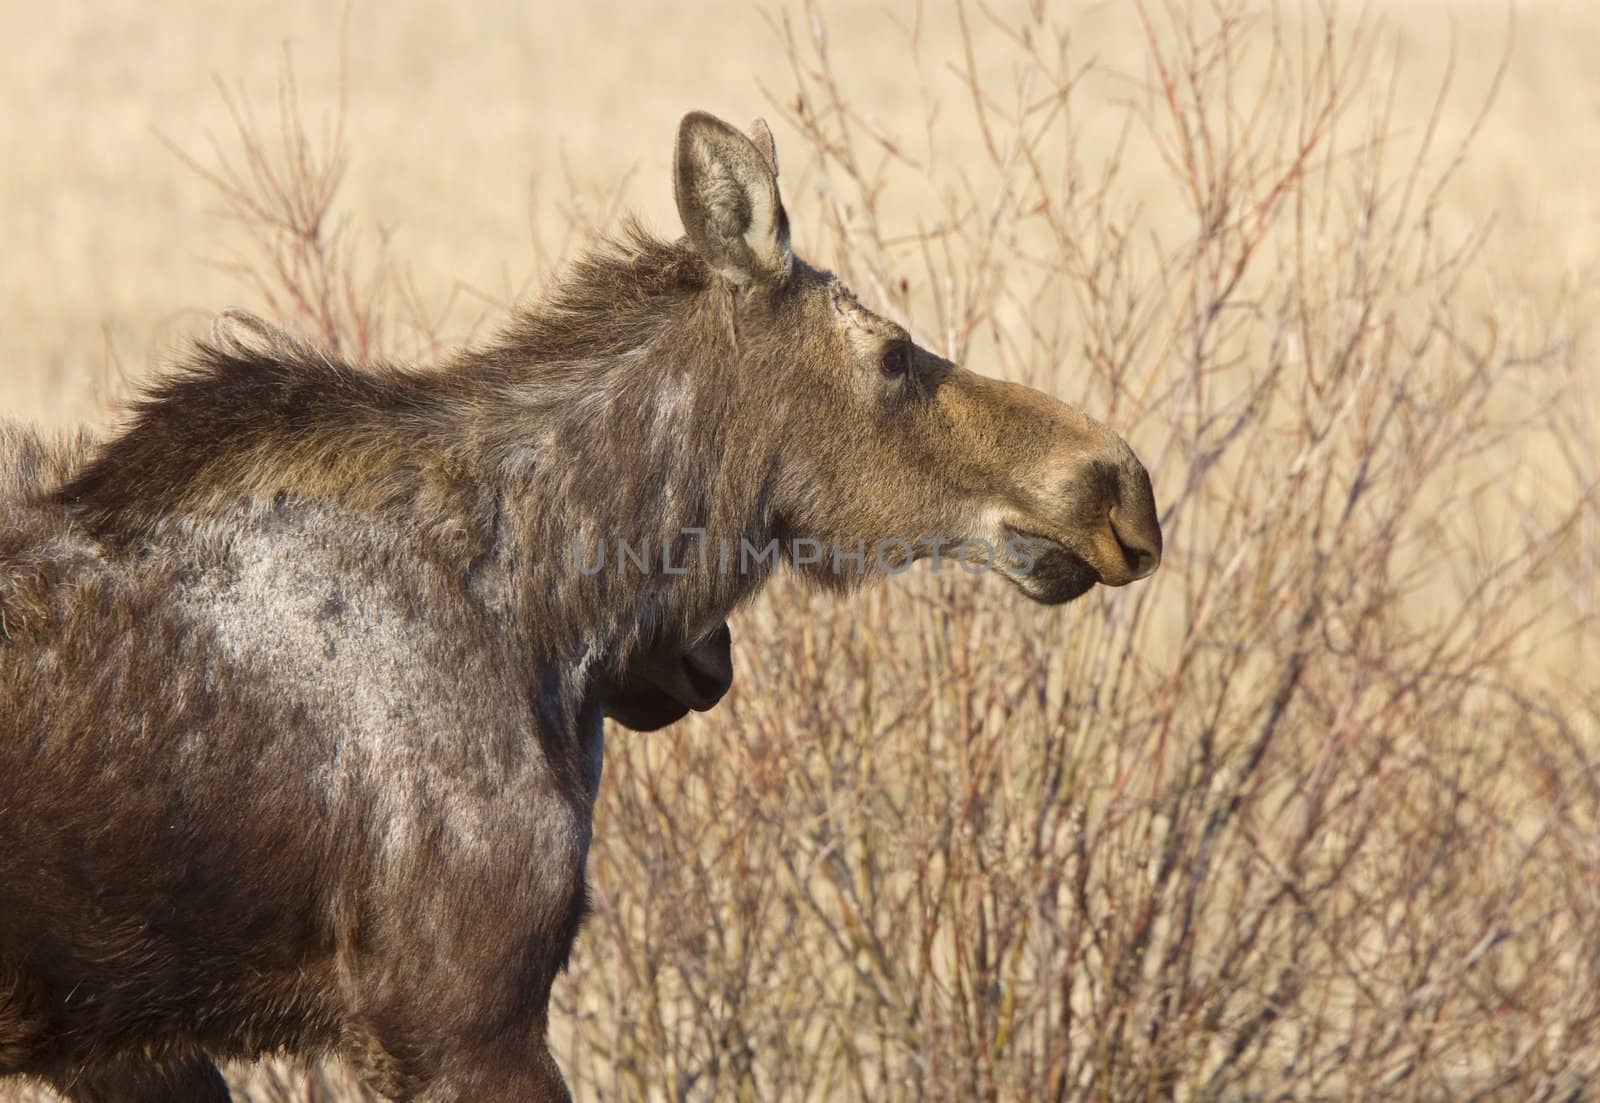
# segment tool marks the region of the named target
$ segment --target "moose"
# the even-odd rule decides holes
[[[1054,604],[1149,576],[1162,553],[1150,478],[1124,441],[1088,416],[1035,390],[971,373],[930,351],[792,251],[771,133],[759,120],[749,134],[697,111],[678,127],[673,184],[684,236],[667,243],[634,226],[589,253],[495,339],[431,370],[341,362],[264,327],[254,338],[212,337],[150,386],[119,433],[52,445],[10,430],[0,457],[0,1074],[32,1077],[79,1101],[227,1100],[215,1061],[275,1053],[342,1055],[375,1091],[395,1100],[566,1100],[569,1094],[545,1041],[550,993],[586,912],[585,868],[608,716],[646,730],[715,704],[731,680],[726,619],[781,568],[844,589],[894,568],[880,556],[800,556],[796,546],[898,546],[909,560],[963,541],[991,548],[989,564],[1035,602]],[[572,548],[609,541],[673,551],[674,569],[579,569]],[[780,553],[727,562],[694,549],[747,545]]]

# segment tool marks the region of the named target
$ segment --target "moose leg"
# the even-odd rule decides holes
[[[57,1078],[53,1086],[74,1103],[230,1103],[231,1095],[223,1078],[213,1063],[203,1054],[157,1061],[135,1059],[100,1065],[68,1077]]]
[[[368,1037],[352,1056],[363,1081],[376,1092],[399,1103],[474,1103],[505,1100],[521,1103],[571,1103],[571,1097],[540,1029],[530,1032],[518,1030],[498,1038],[467,1040],[456,1038],[448,1041],[448,1051],[436,1062],[416,1062],[417,1044],[415,1038],[402,1042],[394,1038]],[[410,1050],[414,1056],[407,1069],[394,1056],[396,1050]],[[424,1044],[425,1048],[436,1052],[440,1038]]]
[[[486,926],[473,938],[437,938],[425,952],[388,955],[372,962],[372,974],[355,974],[359,1002],[345,1023],[343,1050],[369,1087],[398,1103],[482,1103],[516,1100],[520,1103],[570,1103],[571,1098],[547,1043],[546,1028],[551,987],[560,963],[564,959],[581,910],[581,896],[570,904],[573,914],[562,923],[564,939],[547,936],[508,940],[498,927]]]
[[[518,1045],[473,1047],[460,1052],[460,1061],[421,1097],[422,1103],[464,1103],[493,1100],[526,1100],[530,1103],[571,1103],[571,1097],[540,1030],[540,1036],[520,1041]]]
[[[588,805],[554,786],[543,759],[530,759],[536,767],[528,779],[503,781],[480,804],[456,803],[457,830],[410,828],[389,834],[410,848],[385,861],[382,877],[358,906],[367,919],[360,942],[347,947],[339,967],[342,988],[341,1049],[371,1087],[399,1103],[568,1103],[570,1096],[546,1042],[551,988],[570,951],[586,910],[585,865],[590,826]]]

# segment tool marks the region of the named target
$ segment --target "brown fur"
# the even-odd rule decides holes
[[[760,146],[709,115],[689,115],[680,130],[675,185],[688,237],[666,244],[636,232],[579,264],[547,302],[519,318],[497,342],[435,372],[343,365],[267,329],[243,340],[223,332],[144,396],[131,426],[76,466],[76,451],[15,442],[0,526],[0,854],[0,1071],[38,1075],[84,1100],[225,1099],[209,1057],[339,1050],[393,1099],[565,1099],[565,1089],[543,1042],[550,984],[565,961],[584,910],[584,868],[601,756],[601,716],[708,706],[727,684],[725,617],[759,589],[773,563],[728,571],[696,560],[691,528],[712,548],[781,541],[1012,540],[995,565],[1031,597],[1051,603],[1150,573],[1161,551],[1148,477],[1116,435],[1043,394],[970,374],[925,350],[790,252],[769,134]],[[574,569],[573,540],[669,549],[683,572]],[[869,557],[862,572],[795,563],[818,580],[847,587],[883,567]]]

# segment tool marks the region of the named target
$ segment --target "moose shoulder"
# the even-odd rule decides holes
[[[731,680],[725,619],[787,557],[794,569],[844,587],[884,569],[882,557],[802,559],[796,546],[900,546],[908,557],[966,541],[993,548],[993,566],[1033,599],[1051,604],[1150,574],[1162,544],[1148,477],[1122,440],[1086,416],[1031,389],[980,377],[936,356],[791,252],[770,134],[758,124],[756,141],[706,114],[689,114],[679,128],[674,187],[686,236],[669,244],[638,233],[587,258],[495,342],[435,371],[341,365],[268,328],[252,340],[216,339],[146,393],[129,428],[92,451],[13,449],[0,527],[0,1072],[37,1076],[80,1100],[226,1099],[211,1058],[338,1051],[391,1099],[566,1099],[544,1040],[550,985],[566,960],[585,907],[584,870],[600,763],[600,716],[649,729],[716,702]],[[585,568],[578,548],[646,548],[639,563]],[[778,548],[774,558],[703,554],[728,548]]]

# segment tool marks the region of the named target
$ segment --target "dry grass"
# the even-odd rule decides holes
[[[740,682],[722,709],[663,736],[612,738],[591,871],[598,906],[559,995],[558,1054],[581,1099],[1582,1099],[1600,1069],[1600,695],[1583,675],[1595,663],[1600,461],[1592,348],[1580,326],[1584,262],[1552,273],[1515,203],[1510,249],[1496,238],[1479,160],[1508,139],[1484,107],[1526,95],[1517,47],[1497,21],[1488,58],[1408,57],[1403,26],[1331,5],[1286,11],[1238,0],[1191,6],[1150,2],[1064,18],[1042,6],[924,9],[873,40],[901,89],[892,114],[859,84],[829,10],[804,4],[775,12],[765,33],[786,64],[765,72],[797,243],[943,352],[1079,402],[1126,434],[1152,469],[1170,550],[1154,581],[1050,611],[1032,607],[991,581],[919,572],[845,602],[781,582],[735,626]],[[241,130],[194,160],[240,227],[232,260],[250,303],[350,354],[430,357],[501,297],[432,289],[339,220],[340,121],[248,114],[235,96]],[[537,285],[618,203],[576,181],[556,221],[538,221],[529,280]],[[258,1100],[362,1098],[337,1072],[240,1071]]]

